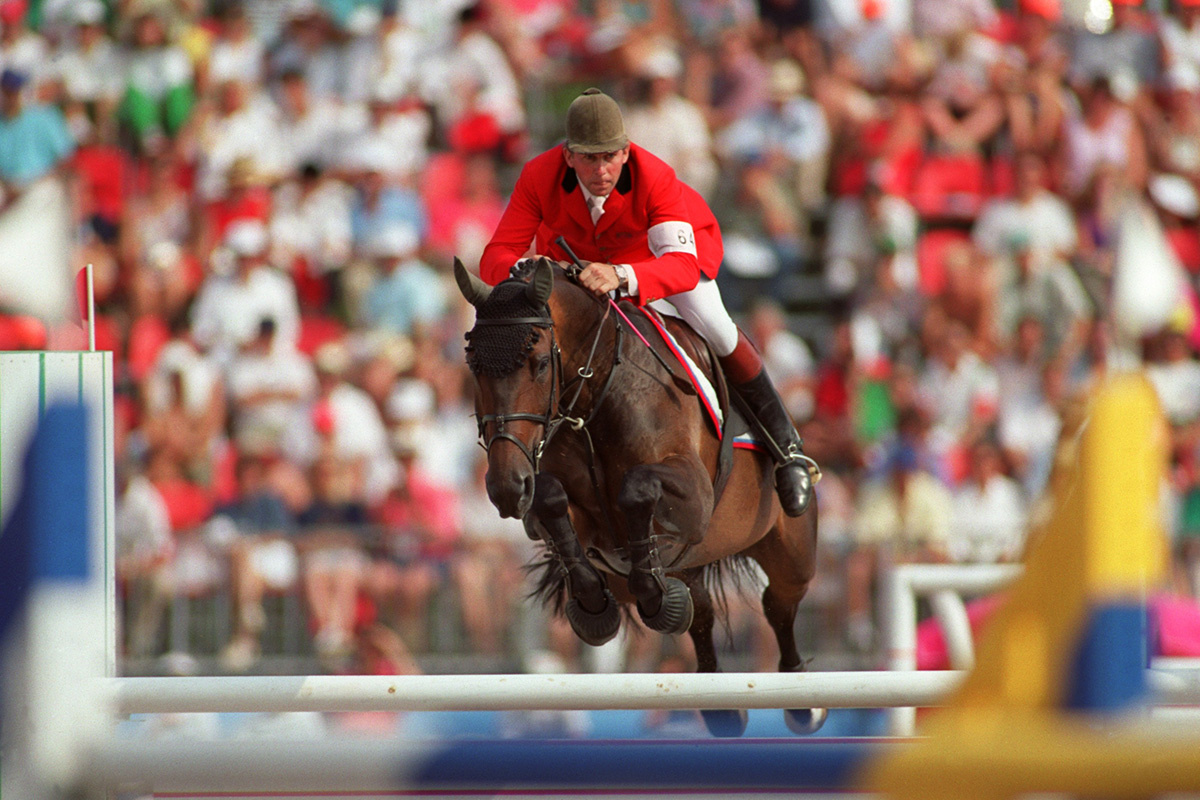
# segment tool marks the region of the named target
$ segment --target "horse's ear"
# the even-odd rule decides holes
[[[532,278],[527,289],[527,296],[535,307],[541,307],[547,303],[553,288],[553,260],[542,258],[537,261]]]
[[[457,284],[460,291],[468,302],[477,307],[486,300],[492,288],[479,278],[468,271],[459,259],[455,256],[454,263],[454,271]]]

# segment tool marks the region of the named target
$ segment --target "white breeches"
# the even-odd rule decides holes
[[[727,356],[736,348],[738,340],[738,330],[723,303],[718,286],[713,280],[702,276],[699,283],[694,289],[665,298],[670,307],[664,308],[661,300],[649,304],[661,312],[682,318],[707,341],[719,357]]]

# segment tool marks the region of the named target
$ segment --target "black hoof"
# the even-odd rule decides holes
[[[649,616],[644,613],[639,605],[639,613],[644,623],[651,629],[665,635],[682,634],[688,631],[693,619],[694,608],[690,592],[683,582],[675,578],[667,577],[665,581],[665,587],[659,611],[655,614]]]
[[[720,738],[736,738],[742,736],[747,728],[748,720],[748,712],[742,709],[737,710],[702,710],[701,714],[707,728],[712,736]]]
[[[788,709],[783,712],[786,725],[791,732],[798,735],[808,735],[816,732],[822,727],[828,715],[828,711],[824,708],[816,708],[812,709]]]
[[[620,614],[618,604],[609,590],[604,589],[605,606],[603,610],[594,614],[583,608],[575,597],[569,597],[564,612],[566,617],[576,635],[587,644],[594,646],[600,646],[611,640],[619,630],[620,622]]]

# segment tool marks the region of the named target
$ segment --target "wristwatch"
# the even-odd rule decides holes
[[[622,291],[627,291],[629,286],[629,282],[628,267],[623,264],[615,264],[614,268],[619,284],[618,288]]]

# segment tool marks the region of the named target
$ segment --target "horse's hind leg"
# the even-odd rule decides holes
[[[546,473],[540,473],[535,480],[535,492],[531,511],[547,532],[546,541],[559,566],[566,574],[568,597],[565,609],[566,616],[576,634],[589,645],[598,646],[612,639],[616,634],[620,624],[619,607],[598,570],[588,562],[568,516],[568,498],[560,480]]]
[[[776,637],[780,652],[779,670],[800,672],[805,669],[795,641],[794,626],[799,605],[815,573],[816,511],[815,503],[803,517],[785,519],[747,552],[761,565],[769,580],[762,596],[763,611]],[[813,733],[822,726],[827,715],[826,708],[788,709],[784,711],[785,721],[793,732],[801,734]]]
[[[688,571],[686,578],[694,604],[694,619],[688,632],[694,644],[697,658],[697,673],[719,672],[713,636],[715,621],[715,614],[712,596],[704,582],[702,569]],[[717,737],[739,737],[745,732],[748,722],[748,712],[743,709],[708,709],[700,712],[710,733]]]

